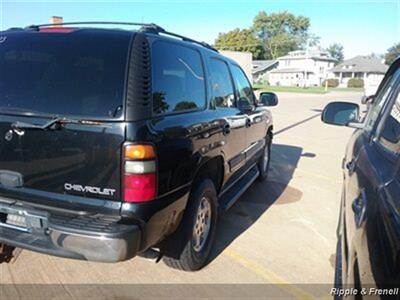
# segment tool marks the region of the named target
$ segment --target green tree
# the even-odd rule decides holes
[[[337,43],[334,43],[330,45],[326,50],[330,55],[332,57],[336,59],[337,60],[336,64],[338,64],[342,62],[344,58],[343,47],[341,44]]]
[[[309,37],[308,30],[310,26],[310,21],[308,17],[300,16],[296,16],[286,11],[282,12],[268,14],[264,11],[260,11],[254,19],[252,29],[256,35],[260,38],[264,46],[266,52],[265,57],[269,59],[274,59],[280,56],[286,55],[290,51],[305,47]]]
[[[400,56],[400,43],[397,43],[388,49],[385,55],[385,63],[388,65],[392,64],[396,58]]]
[[[182,101],[177,103],[174,109],[174,111],[188,110],[197,108],[197,107],[196,103],[189,101]]]
[[[249,29],[240,29],[238,28],[233,30],[226,33],[220,33],[217,39],[215,40],[214,47],[220,50],[227,50],[247,52],[251,52],[253,56],[253,59],[260,59],[264,58],[264,50],[262,45],[259,39],[254,36],[253,32]]]
[[[164,112],[168,111],[169,107],[168,103],[166,101],[164,92],[154,92],[153,95],[153,99],[154,111],[158,114],[164,113]]]

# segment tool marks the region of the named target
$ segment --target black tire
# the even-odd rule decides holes
[[[265,137],[266,142],[265,146],[263,150],[263,153],[258,163],[259,175],[258,180],[262,182],[266,180],[268,176],[271,158],[271,138],[267,135],[266,139]],[[265,162],[266,158],[268,158],[267,162]],[[265,155],[267,154],[268,156]]]
[[[204,179],[197,182],[193,188],[186,209],[184,217],[180,226],[178,234],[183,238],[184,244],[183,250],[177,255],[175,252],[172,256],[164,255],[163,260],[166,265],[173,268],[186,271],[196,271],[204,267],[208,262],[213,244],[216,230],[218,209],[218,200],[215,188],[213,182],[209,179]],[[195,235],[195,228],[199,207],[205,202],[201,202],[204,198],[209,203],[210,213],[210,225],[207,236],[204,240],[202,248],[195,249],[197,246],[193,240]]]

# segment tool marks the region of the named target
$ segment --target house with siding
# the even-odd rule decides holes
[[[277,68],[269,72],[269,84],[276,86],[314,86],[319,86],[328,76],[328,70],[332,69],[336,61],[337,60],[330,56],[328,52],[322,51],[319,49],[308,49],[306,50],[298,50],[289,52],[287,55],[277,58],[278,64]]]
[[[330,78],[338,78],[340,86],[347,86],[348,79],[355,78],[359,78],[363,79],[366,90],[366,95],[374,94],[373,90],[376,90],[383,78],[385,73],[388,69],[388,66],[384,64],[382,60],[377,58],[366,56],[357,56],[353,58],[346,60],[336,66],[330,70]]]

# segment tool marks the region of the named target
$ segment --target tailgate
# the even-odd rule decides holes
[[[121,188],[120,168],[121,160],[121,146],[124,142],[125,132],[124,114],[127,65],[132,37],[130,32],[107,30],[68,29],[61,32],[45,32],[24,30],[0,32],[1,41],[0,46],[0,195],[39,203],[41,199],[63,200],[71,204],[81,201],[78,197],[112,200],[120,200]],[[51,128],[37,128],[48,123],[53,119],[70,120]],[[16,122],[27,124],[32,128],[14,126]],[[60,205],[53,201],[55,207]]]
[[[120,199],[120,174],[121,146],[124,141],[125,134],[123,125],[119,123],[106,123],[99,125],[65,124],[59,130],[25,130],[23,136],[16,133],[10,134],[11,124],[17,120],[22,121],[22,118],[6,116],[0,116],[0,160],[0,194],[14,196],[16,187],[19,193],[28,193],[47,192],[108,199]],[[29,118],[30,123],[41,124],[49,121]]]

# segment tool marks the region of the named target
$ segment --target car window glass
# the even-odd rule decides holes
[[[248,107],[252,105],[254,105],[254,95],[250,84],[247,78],[242,70],[237,66],[233,65],[232,68],[233,77],[235,82],[238,96],[238,107]]]
[[[212,94],[213,100],[212,100],[216,107],[235,107],[235,100],[233,84],[231,78],[228,67],[226,63],[218,59],[211,59],[210,64],[210,77],[212,88]]]
[[[188,110],[204,107],[206,98],[205,93],[204,73],[200,54],[195,50],[172,43],[158,41],[153,46],[152,55],[153,100],[153,111],[158,114]]]
[[[83,32],[78,31],[70,34],[37,34],[29,33],[20,38],[10,38],[0,46],[0,112],[13,111],[64,116],[68,115],[101,118],[118,117],[124,102],[125,76],[131,36],[127,34],[115,35],[117,34],[97,33],[91,34],[90,38]]]
[[[380,138],[381,143],[385,146],[390,150],[397,153],[400,153],[400,93],[397,92],[396,100],[393,106],[389,115],[385,121],[382,132]]]
[[[364,130],[366,131],[370,131],[372,130],[381,111],[388,97],[393,89],[395,83],[397,78],[398,78],[399,71],[398,71],[393,75],[392,74],[391,78],[388,78],[385,84],[378,94],[375,98],[373,103],[369,109],[366,118]]]

